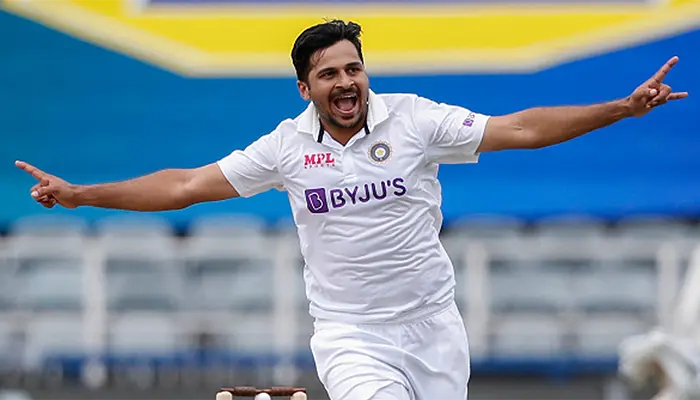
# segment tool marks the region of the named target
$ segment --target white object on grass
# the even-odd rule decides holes
[[[217,393],[216,396],[215,400],[233,400],[233,396],[230,392],[224,391]]]

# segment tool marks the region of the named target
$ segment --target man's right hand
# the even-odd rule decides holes
[[[31,197],[48,209],[58,204],[67,208],[73,208],[85,206],[109,209],[149,212],[179,210],[197,203],[216,201],[239,197],[238,193],[223,174],[216,162],[202,167],[189,169],[165,169],[143,176],[119,182],[85,185],[74,185],[22,161],[16,161],[17,167],[32,175],[39,182],[30,189]]]
[[[52,208],[57,204],[67,208],[76,208],[76,186],[69,183],[55,176],[48,174],[32,165],[22,161],[16,161],[15,165],[31,175],[39,182],[30,189],[31,197],[46,208]]]

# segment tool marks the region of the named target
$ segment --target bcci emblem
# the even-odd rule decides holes
[[[369,150],[369,157],[374,163],[379,164],[385,163],[391,156],[392,150],[388,142],[383,141],[374,143]]]

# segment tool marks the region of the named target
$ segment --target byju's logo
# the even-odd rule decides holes
[[[317,189],[307,189],[305,192],[307,207],[311,213],[325,213],[329,211],[327,199],[326,194],[326,190],[323,188],[319,188]]]
[[[319,167],[331,167],[335,166],[335,160],[332,153],[326,153],[304,154],[304,169]]]
[[[476,116],[475,113],[471,112],[470,113],[467,117],[463,122],[463,125],[467,127],[472,127],[475,121]]]
[[[328,190],[324,188],[305,189],[305,196],[308,210],[314,214],[326,213],[333,209],[341,208],[349,204],[354,205],[358,203],[366,203],[372,200],[382,200],[392,195],[398,197],[404,196],[408,192],[403,178],[396,178],[376,183],[372,183],[342,188],[336,188]]]

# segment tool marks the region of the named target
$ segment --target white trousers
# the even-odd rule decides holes
[[[435,400],[439,399],[466,400],[470,370],[468,340],[463,320],[454,303],[447,308],[422,320],[395,324],[351,324],[328,321],[316,321],[314,334],[311,340],[311,348],[316,364],[319,378],[332,400]]]

